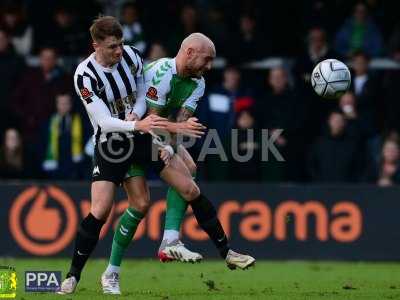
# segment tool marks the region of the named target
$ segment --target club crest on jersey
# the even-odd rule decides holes
[[[80,92],[83,99],[85,99],[89,98],[93,96],[93,93],[88,90],[87,88],[82,88],[84,89],[80,89]]]
[[[146,97],[152,100],[156,101],[158,100],[157,89],[153,87],[149,87],[149,88],[146,94]]]

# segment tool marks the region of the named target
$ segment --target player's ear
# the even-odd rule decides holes
[[[194,53],[194,49],[190,47],[188,47],[186,52],[188,57],[191,58],[192,58],[192,57]]]
[[[96,50],[98,48],[99,44],[97,42],[93,41],[92,44],[93,48]]]

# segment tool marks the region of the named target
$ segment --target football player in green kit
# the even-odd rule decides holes
[[[148,114],[156,114],[161,116],[170,117],[173,111],[178,110],[176,115],[175,122],[168,122],[167,131],[184,135],[199,137],[203,134],[205,127],[196,120],[193,116],[200,99],[204,95],[205,82],[202,76],[205,72],[210,70],[215,56],[215,50],[214,45],[210,39],[201,33],[195,33],[190,35],[183,41],[180,49],[175,58],[163,58],[151,63],[144,68],[146,99],[148,107]],[[124,254],[141,220],[147,211],[150,202],[148,189],[145,179],[145,170],[140,165],[132,165],[127,174],[124,185],[129,197],[133,199],[135,204],[127,209],[121,217],[115,231],[109,263],[107,268],[102,277],[103,290],[105,293],[120,294],[118,277],[114,281],[110,274],[119,274],[121,262]],[[202,256],[198,253],[188,250],[179,239],[179,232],[188,204],[176,190],[170,187],[167,196],[167,207],[164,234],[158,253],[160,260],[165,261],[176,260],[184,262],[194,262],[202,260]],[[234,266],[244,269],[253,264],[255,260],[250,256],[237,253],[233,251],[225,258],[229,267]],[[195,177],[196,165],[189,153],[182,145],[177,145],[176,153],[186,166],[191,175]],[[195,50],[197,53],[188,53]],[[132,116],[132,120],[137,118]]]

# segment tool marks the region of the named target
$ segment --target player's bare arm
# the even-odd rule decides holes
[[[176,122],[168,121],[166,126],[166,130],[172,133],[185,135],[198,138],[204,135],[204,131],[206,127],[200,123],[199,123],[197,118],[193,117],[193,112],[185,108],[181,108],[177,115]],[[148,114],[150,115],[152,114],[159,115],[161,112],[161,110],[151,107],[153,108],[149,108]]]

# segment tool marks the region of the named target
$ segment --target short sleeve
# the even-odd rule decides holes
[[[145,92],[146,90],[145,98],[147,103],[149,107],[152,107],[158,109],[163,109],[166,104],[167,93],[168,94],[170,90],[171,73],[168,71],[170,70],[158,68],[158,63],[152,67],[148,69],[145,68],[144,74],[145,80]]]
[[[182,107],[187,109],[194,113],[197,108],[198,104],[198,102],[200,99],[204,94],[205,86],[205,82],[203,77],[200,79],[193,79],[196,81],[197,85],[193,92],[186,100],[183,104]]]

